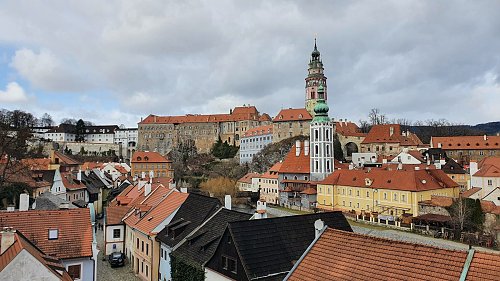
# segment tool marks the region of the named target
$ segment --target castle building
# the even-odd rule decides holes
[[[314,117],[310,126],[310,146],[311,150],[310,163],[311,180],[315,181],[319,181],[323,180],[333,171],[334,167],[333,136],[333,124],[328,115],[329,108],[324,99],[325,95],[325,91],[324,87],[321,83],[318,88],[318,97],[314,109]]]
[[[220,138],[222,141],[232,145],[240,146],[240,139],[249,129],[263,125],[267,125],[271,124],[271,117],[267,114],[260,114],[258,110],[253,106],[235,107],[229,114],[194,115],[190,114],[182,116],[162,116],[150,115],[142,121],[138,123],[138,140],[137,149],[141,151],[149,150],[158,152],[163,155],[167,153],[180,143],[193,142],[199,152],[209,152],[215,142]]]
[[[320,85],[323,85],[324,95],[322,99],[327,100],[327,91],[326,78],[324,74],[324,70],[323,65],[320,54],[317,47],[315,38],[315,43],[313,52],[312,52],[309,64],[307,77],[305,78],[306,86],[305,84],[306,92],[306,99],[305,103],[306,109],[310,114],[314,116],[314,108],[319,99],[319,95],[318,90]]]

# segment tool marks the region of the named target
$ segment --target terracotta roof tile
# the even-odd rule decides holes
[[[455,136],[451,137],[431,137],[431,147],[438,148],[440,143],[443,150],[456,150],[458,149],[463,150],[480,149],[484,150],[493,149],[500,149],[500,136],[487,136],[485,141],[484,136]]]
[[[327,228],[324,232],[292,273],[288,280],[458,280],[460,276],[467,254],[466,252],[441,249],[429,246],[402,242]]]
[[[241,121],[246,120],[257,120],[261,118],[257,109],[253,106],[246,106],[244,107],[235,107],[231,113],[227,114],[211,114],[207,115],[195,114],[190,114],[182,116],[160,116],[150,115],[140,122],[138,124],[170,124],[193,123],[204,123],[211,122],[215,123],[220,122]],[[265,119],[267,117],[263,117]]]
[[[475,194],[481,190],[482,189],[478,187],[474,187],[462,193],[462,195],[464,198],[468,198],[474,194]]]
[[[253,178],[258,178],[262,176],[258,173],[248,173],[245,175],[236,182],[243,183],[247,183],[251,184]]]
[[[149,152],[141,151],[136,151],[133,155],[131,161],[131,163],[167,163],[172,162],[160,154],[156,152],[148,151]]]
[[[364,137],[368,134],[362,133],[360,128],[354,123],[352,122],[348,122],[338,121],[336,122],[335,123],[335,131],[339,134],[343,136],[349,136]]]
[[[129,210],[130,208],[129,206],[125,206],[122,205],[118,206],[111,206],[106,208],[106,224],[108,225],[112,225],[121,224],[122,220]]]
[[[310,155],[305,155],[303,147],[304,143],[305,142],[301,142],[302,150],[301,148],[299,156],[296,156],[296,145],[293,145],[289,153],[288,153],[283,161],[279,171],[281,173],[295,173],[310,174]]]
[[[299,193],[304,194],[312,195],[317,194],[317,193],[316,189],[309,187],[307,188],[301,192]]]
[[[301,108],[295,109],[290,108],[288,109],[282,109],[278,114],[275,118],[274,116],[273,122],[298,121],[308,121],[312,120],[312,116],[310,114],[305,108]]]
[[[30,169],[35,170],[47,170],[49,166],[50,162],[50,159],[48,158],[31,158],[27,159],[23,159],[22,158],[21,163],[29,167]]]
[[[500,255],[481,252],[475,252],[474,256],[468,272],[466,280],[474,280],[495,281],[500,279]]]
[[[423,144],[419,138],[414,134],[408,131],[408,136],[402,134],[401,127],[399,124],[388,124],[384,125],[374,125],[370,130],[366,137],[361,144],[378,143],[400,143],[401,146],[422,146]],[[392,129],[392,135],[391,132],[391,127]]]
[[[458,187],[458,184],[451,180],[442,170],[394,170],[372,169],[368,172],[367,168],[364,170],[336,170],[320,184],[329,184],[362,187],[377,188],[395,190],[419,191],[434,190],[445,188]],[[368,187],[364,179],[369,179],[371,183]]]
[[[1,212],[0,227],[12,227],[19,231],[45,253],[52,256],[62,259],[84,257],[92,256],[92,231],[90,217],[90,210],[86,208],[80,209],[58,210],[33,210],[18,212]],[[49,240],[48,235],[49,229],[58,229],[58,239]]]
[[[478,171],[472,176],[479,177],[500,177],[500,166],[497,166],[488,164],[484,164],[479,171]]]
[[[243,135],[243,137],[248,137],[264,135],[271,134],[273,133],[273,125],[267,125],[263,126],[260,126],[248,129]]]
[[[4,253],[0,255],[0,272],[23,250],[25,250],[42,264],[60,280],[69,281],[73,280],[66,271],[64,266],[57,258],[53,257],[47,255],[43,252],[25,237],[17,230],[14,234],[14,242]],[[0,232],[0,240],[2,236]],[[18,270],[23,270],[23,267]]]

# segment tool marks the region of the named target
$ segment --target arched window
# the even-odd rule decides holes
[[[316,157],[319,153],[319,146],[317,145],[315,145],[315,155]]]
[[[318,140],[319,136],[319,133],[317,129],[316,128],[315,133],[314,137],[315,135],[315,140]]]

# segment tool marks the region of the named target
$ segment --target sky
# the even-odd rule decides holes
[[[226,113],[235,106],[255,105],[259,111],[275,117],[281,108],[304,108],[306,67],[316,38],[327,76],[330,117],[355,121],[366,119],[371,108],[378,108],[390,118],[403,118],[415,121],[444,118],[456,123],[474,124],[500,120],[500,1],[277,1],[190,1],[147,0],[143,1],[113,0],[59,1],[14,0],[0,2],[0,108],[25,110],[39,116],[47,111],[57,123],[63,118],[83,119],[99,124],[122,124],[131,127],[149,114],[168,115]]]

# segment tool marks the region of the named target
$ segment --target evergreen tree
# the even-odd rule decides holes
[[[84,142],[84,137],[86,129],[86,127],[85,122],[81,119],[79,119],[76,124],[75,140],[77,142]]]

